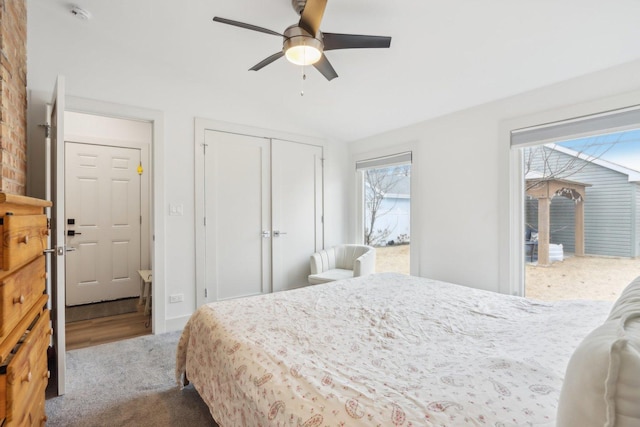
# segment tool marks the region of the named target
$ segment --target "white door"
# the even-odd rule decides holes
[[[270,233],[270,147],[267,139],[214,131],[205,131],[206,152],[205,157],[205,216],[206,220],[205,253],[205,300],[218,300],[270,292],[271,258],[270,237],[262,232]]]
[[[66,218],[66,244],[69,249],[66,261],[66,302],[68,306],[139,296],[140,242],[141,220],[140,176],[137,170],[141,154],[139,149],[65,142]]]
[[[322,168],[322,147],[273,139],[272,144],[272,177],[273,281],[273,291],[281,291],[307,285],[310,272],[309,259],[311,254],[321,249],[323,245],[322,218],[323,211],[322,186],[323,173]]]
[[[51,236],[51,246],[54,250],[53,254],[48,258],[52,279],[52,324],[54,332],[53,343],[57,359],[57,367],[58,395],[63,395],[65,391],[66,372],[65,317],[65,251],[64,220],[65,216],[64,195],[64,94],[65,81],[63,76],[58,76],[54,90],[51,104],[47,106],[47,113],[46,122],[49,127],[47,162],[46,181],[46,198],[53,202],[53,206],[50,211],[52,231]]]
[[[322,219],[322,147],[278,140],[207,130],[205,134],[204,185],[205,242],[204,247],[205,281],[205,301],[233,298],[289,289],[306,285],[309,272],[309,256],[322,247],[323,232]]]

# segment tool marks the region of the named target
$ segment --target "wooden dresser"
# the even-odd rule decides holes
[[[43,254],[47,246],[48,226],[44,208],[51,206],[51,202],[22,196],[0,193],[0,233],[2,240],[0,247],[0,427],[45,425],[45,390],[48,382],[47,353],[52,333],[49,312],[47,308],[45,258]]]

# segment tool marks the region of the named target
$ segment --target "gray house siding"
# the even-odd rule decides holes
[[[629,183],[627,175],[596,164],[577,159],[580,170],[565,179],[592,185],[585,190],[585,253],[593,255],[632,257],[638,254],[636,233],[640,230],[638,220],[634,212],[639,208],[638,197],[634,197],[634,193],[638,194],[638,184]],[[562,243],[566,252],[574,252],[575,248],[574,228],[575,210],[574,202],[563,197],[556,196],[552,200],[550,213],[551,217],[551,243]],[[528,223],[537,227],[537,200],[526,203],[527,212],[526,217]],[[567,154],[553,151],[548,164],[562,163],[574,158]],[[532,163],[532,169],[542,173],[542,158]]]

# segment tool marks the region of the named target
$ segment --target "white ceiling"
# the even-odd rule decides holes
[[[29,50],[29,88],[41,90],[51,89],[53,72],[67,75],[70,94],[143,106],[180,93],[200,94],[224,108],[208,110],[203,103],[201,110],[211,118],[236,121],[243,110],[261,112],[274,121],[296,123],[305,133],[345,141],[358,139],[640,58],[640,0],[455,0],[451,1],[415,0],[329,0],[321,29],[329,32],[393,36],[390,49],[329,51],[327,55],[340,77],[329,82],[310,66],[304,86],[305,97],[301,97],[301,69],[281,59],[256,73],[247,69],[282,48],[278,37],[212,22],[213,15],[281,31],[298,20],[288,0],[77,0],[77,4],[93,13],[90,21],[81,21],[71,15],[68,0],[28,0]]]

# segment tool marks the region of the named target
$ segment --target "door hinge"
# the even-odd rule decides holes
[[[208,290],[206,287],[204,290],[204,294],[205,298],[208,298]]]
[[[140,216],[140,224],[142,224],[142,216]]]
[[[203,225],[206,226],[207,224],[207,220],[205,216],[203,219]]]
[[[206,154],[206,149],[208,146],[208,144],[204,143],[202,144],[201,144],[203,148],[203,154]]]
[[[51,125],[49,124],[40,124],[37,126],[42,127],[45,129],[45,136],[46,138],[50,138],[51,136]]]

